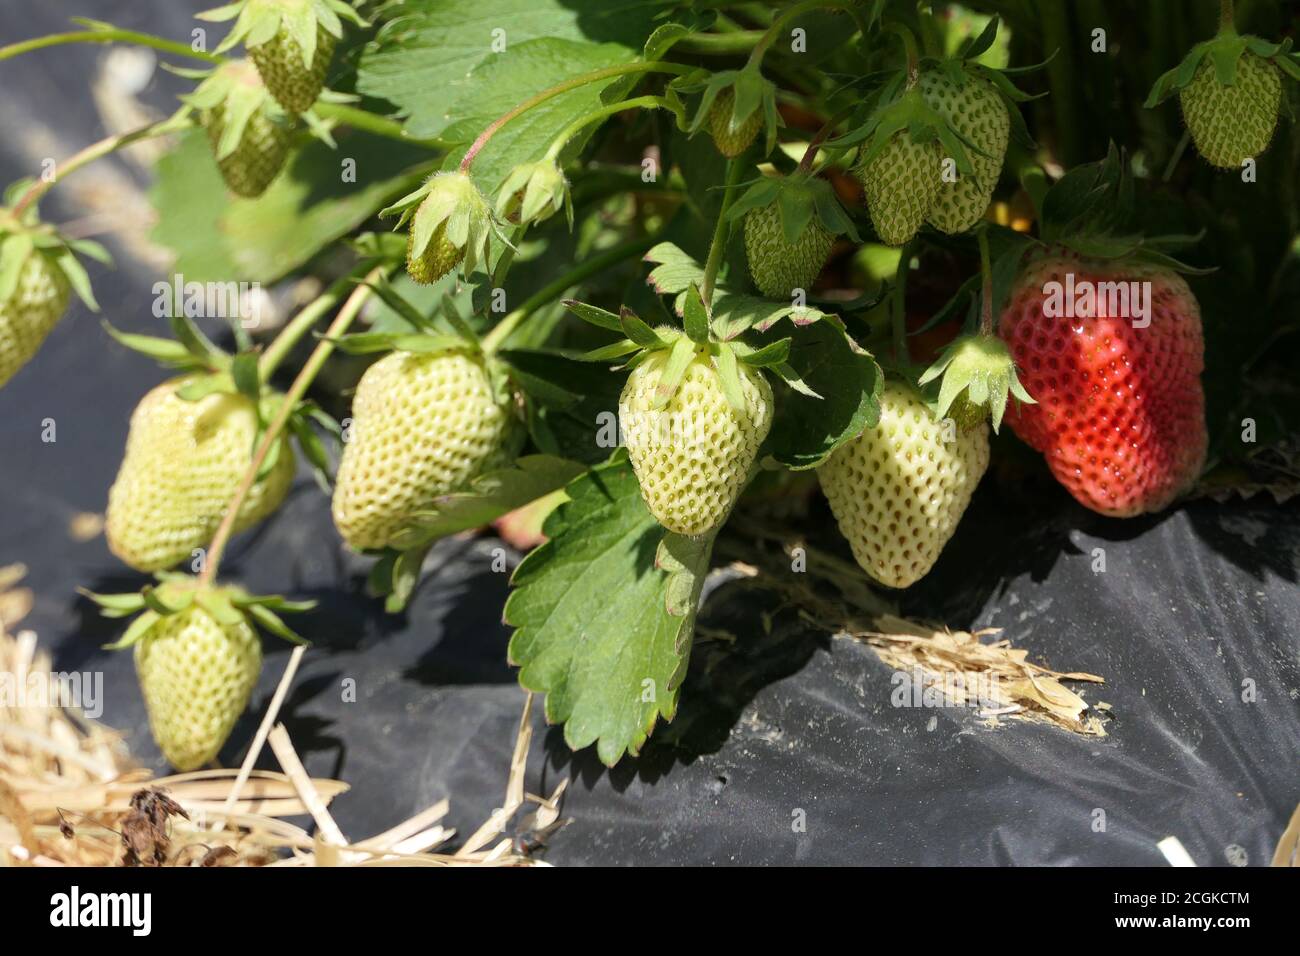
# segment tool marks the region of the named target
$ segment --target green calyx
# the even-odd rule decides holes
[[[514,392],[506,365],[490,355],[459,311],[452,296],[446,293],[430,314],[423,313],[396,291],[386,279],[366,284],[397,316],[404,328],[396,331],[354,333],[332,340],[338,349],[349,354],[362,355],[397,351],[425,355],[459,352],[483,364],[493,388],[495,398],[500,402],[511,400]]]
[[[250,454],[256,450],[284,400],[284,395],[270,387],[259,365],[259,356],[247,341],[242,342],[243,350],[233,356],[217,347],[176,304],[170,322],[174,338],[122,332],[105,321],[103,325],[110,336],[124,346],[152,358],[165,368],[181,373],[183,380],[174,394],[184,401],[196,402],[214,394],[238,394],[247,399],[257,411],[257,423]],[[296,439],[318,482],[328,487],[328,457],[312,423],[335,435],[342,433],[339,424],[311,401],[301,401],[295,405],[285,425]],[[274,469],[284,444],[276,441],[270,448],[256,477],[260,481]],[[238,329],[241,338],[246,337],[242,329]]]
[[[384,217],[401,212],[395,228],[400,228],[410,222],[408,262],[419,261],[432,246],[444,260],[449,257],[462,264],[462,272],[468,276],[480,262],[487,263],[491,235],[496,232],[504,243],[505,238],[499,234],[496,220],[490,207],[467,173],[459,171],[437,172],[419,188],[381,211],[379,216]],[[440,275],[417,277],[424,281],[435,281]],[[455,265],[444,261],[443,274]]]
[[[574,215],[568,183],[559,167],[553,160],[546,159],[515,166],[505,180],[498,194],[496,210],[498,216],[514,224],[534,224],[546,220],[562,208],[566,210],[569,227],[573,227]]]
[[[575,315],[592,324],[625,335],[619,341],[579,356],[584,361],[603,362],[629,357],[619,368],[632,370],[652,352],[669,351],[670,355],[656,393],[654,408],[662,408],[674,397],[692,361],[703,356],[710,357],[728,402],[737,412],[746,413],[737,363],[767,369],[804,394],[819,397],[806,386],[788,362],[792,339],[784,338],[759,348],[738,339],[723,341],[712,334],[710,317],[697,285],[691,284],[685,299],[684,331],[668,324],[652,328],[627,307],[623,307],[618,315],[575,300],[565,300],[564,304]]]
[[[967,149],[988,155],[955,130],[950,122],[924,100],[919,87],[903,88],[904,76],[895,77],[882,93],[879,103],[863,123],[841,137],[830,141],[831,146],[860,145],[859,165],[866,166],[883,152],[897,133],[904,132],[915,143],[921,145],[937,142],[946,156],[952,159],[960,173],[978,183],[978,177],[967,153]]]
[[[702,94],[694,117],[686,129],[693,136],[708,122],[720,147],[732,142],[740,149],[727,148],[728,155],[734,155],[749,145],[744,140],[757,134],[753,117],[760,116],[764,137],[763,155],[769,154],[775,146],[779,119],[776,109],[775,84],[764,78],[756,63],[740,69],[707,74],[691,74],[669,84],[673,93]],[[711,116],[716,102],[730,105],[730,117]]]
[[[1036,149],[1037,145],[1030,134],[1017,105],[1047,96],[1046,92],[1035,95],[1025,93],[1016,86],[1010,77],[1034,72],[1045,67],[1055,56],[1055,52],[1041,63],[1017,68],[996,69],[979,62],[978,58],[990,48],[995,41],[1000,20],[995,15],[978,36],[970,38],[954,56],[940,60],[925,57],[921,61],[921,70],[935,69],[942,71],[955,84],[963,86],[970,82],[981,80],[988,82],[1006,103],[1011,124],[1011,136],[1027,149]]]
[[[856,243],[860,238],[852,221],[842,207],[829,182],[806,171],[800,170],[788,176],[763,178],[746,190],[727,212],[727,218],[734,221],[742,218],[751,211],[775,204],[779,211],[783,237],[787,243],[794,244],[815,219],[833,235],[847,234]]]
[[[50,266],[63,274],[69,285],[89,309],[99,310],[85,269],[77,257],[81,255],[105,264],[111,263],[111,257],[101,245],[89,240],[72,240],[61,235],[52,225],[40,222],[35,206],[30,204],[19,216],[13,212],[13,206],[30,185],[30,181],[24,180],[12,185],[5,193],[4,205],[0,207],[0,303],[8,301],[17,292],[24,265],[32,255],[41,255]]]
[[[226,159],[238,149],[250,122],[257,113],[264,113],[269,120],[288,126],[292,126],[292,117],[284,111],[271,95],[251,61],[234,59],[209,71],[176,70],[182,75],[203,80],[193,93],[181,97],[182,101],[202,111],[206,117],[219,110],[222,118],[221,136],[215,145],[215,158],[219,161]]]
[[[337,39],[343,36],[342,20],[346,19],[358,27],[369,25],[349,4],[339,0],[240,0],[234,3],[198,14],[197,18],[210,22],[225,22],[235,18],[235,25],[214,52],[220,54],[242,42],[248,48],[260,46],[271,41],[282,32],[294,41],[302,54],[303,68],[310,69],[315,57],[319,27]]]
[[[1019,382],[1014,361],[1005,343],[994,335],[962,335],[948,345],[935,363],[920,376],[918,383],[923,386],[943,377],[934,407],[936,418],[942,419],[951,412],[958,423],[967,426],[988,416],[996,433],[999,429],[1010,394],[1026,404],[1037,404]]]
[[[1196,44],[1178,65],[1160,76],[1152,87],[1144,104],[1144,108],[1153,108],[1192,83],[1203,60],[1209,56],[1217,82],[1224,86],[1232,86],[1236,83],[1238,63],[1247,52],[1272,62],[1292,79],[1300,80],[1300,55],[1291,53],[1292,40],[1288,37],[1280,43],[1273,43],[1251,35],[1240,35],[1229,25],[1213,38]]]
[[[292,602],[280,595],[254,596],[238,585],[219,586],[201,583],[199,577],[173,572],[161,572],[156,575],[159,583],[147,585],[138,592],[103,595],[79,588],[79,592],[100,606],[102,616],[110,618],[135,617],[121,638],[104,647],[113,651],[130,647],[143,639],[165,618],[198,607],[223,626],[245,623],[260,627],[269,633],[294,643],[306,645],[306,641],[287,626],[279,615],[283,613],[299,613],[315,608],[316,601]]]

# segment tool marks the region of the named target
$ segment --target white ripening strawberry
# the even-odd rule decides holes
[[[834,514],[860,566],[872,577],[888,587],[906,588],[929,572],[954,532],[989,461],[988,426],[982,422],[964,430],[951,423],[937,420],[919,393],[909,385],[891,379],[881,391],[879,424],[836,450],[818,470],[819,479]]]
[[[399,351],[388,354],[365,371],[354,395],[351,431],[339,466],[332,508],[335,524],[347,544],[359,550],[384,548],[421,512],[432,508],[440,496],[462,490],[480,474],[511,463],[523,436],[512,409],[495,386],[482,358],[465,352],[413,353]]]
[[[218,391],[191,402],[176,394],[191,378],[183,376],[161,384],[146,394],[132,414],[124,458],[109,494],[105,531],[110,550],[131,567],[143,571],[159,571],[189,560],[194,550],[206,546],[215,532],[251,460],[258,428],[258,410],[249,398],[239,393]],[[295,475],[295,459],[288,441],[283,438],[270,470],[253,485],[239,510],[233,531],[242,531],[269,516],[283,502]]]
[[[702,346],[687,368],[679,387],[667,403],[656,409],[656,396],[672,351],[665,348],[648,353],[630,375],[622,393],[619,406],[620,429],[644,499],[652,515],[668,530],[683,535],[703,535],[723,523],[745,482],[756,455],[771,426],[774,407],[771,387],[758,369],[740,364],[738,370],[744,410],[734,408],[724,393],[720,375],[706,349]]]

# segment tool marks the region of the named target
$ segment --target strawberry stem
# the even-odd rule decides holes
[[[711,307],[717,276],[730,232],[727,213],[735,197],[736,189],[743,167],[736,157],[727,160],[727,171],[723,197],[711,243],[701,287],[701,294],[705,306]]]
[[[854,0],[805,0],[782,13],[765,32],[762,38],[753,49],[747,63],[747,68],[758,68],[767,52],[791,22],[807,12],[819,9],[841,10],[849,13],[857,23],[864,36],[868,31],[869,24],[864,20]]]
[[[431,148],[446,149],[450,148],[450,144],[440,138],[419,139],[409,136],[401,123],[346,104],[317,101],[310,111],[322,119],[331,119],[355,129],[416,146],[426,146]]]
[[[1220,34],[1231,35],[1235,34],[1235,13],[1233,0],[1220,0]]]
[[[468,173],[477,155],[487,143],[500,129],[519,116],[554,97],[594,82],[630,74],[658,72],[682,75],[691,72],[692,67],[666,61],[650,61],[621,64],[585,73],[544,90],[519,104],[489,124],[469,148],[459,166],[461,172]]]
[[[857,107],[856,104],[837,113],[827,120],[812,138],[797,168],[802,172],[810,171],[816,155],[825,140],[834,130],[839,123],[852,114]]]
[[[568,142],[589,125],[623,111],[635,109],[648,109],[671,108],[670,102],[663,97],[649,95],[628,99],[600,107],[577,119],[563,130],[552,142],[545,155],[544,160],[556,161],[560,153]]]
[[[982,284],[980,326],[980,333],[985,336],[993,336],[993,322],[992,318],[993,294],[992,277],[987,226],[983,226],[977,230],[977,238],[980,256],[982,279]]]
[[[306,306],[283,327],[266,349],[258,362],[258,379],[263,382],[269,382],[280,365],[298,342],[316,323],[320,317],[337,305],[347,291],[352,288],[365,274],[367,266],[363,264],[348,274],[338,279],[323,293]]]
[[[914,242],[908,242],[902,247],[898,264],[896,268],[895,287],[892,303],[893,312],[892,317],[893,342],[895,361],[903,367],[910,363],[910,358],[907,340],[905,302],[905,292]]]
[[[893,21],[885,27],[886,31],[896,34],[902,41],[906,58],[906,70],[907,76],[906,89],[910,90],[915,87],[919,79],[919,55],[917,41],[915,35],[910,28],[901,22]]]
[[[200,586],[210,583],[215,578],[226,546],[232,534],[236,518],[275,442],[279,440],[294,409],[334,349],[336,340],[346,332],[372,293],[370,285],[400,266],[394,264],[374,267],[366,276],[365,283],[355,288],[290,386],[274,417],[268,425],[211,541],[198,582]]]
[[[145,33],[115,28],[108,24],[99,24],[95,21],[85,21],[95,26],[86,31],[48,35],[0,47],[0,61],[36,50],[72,43],[126,43],[153,48],[169,53],[215,64],[226,62],[224,57],[193,49],[189,44],[172,41]]]
[[[53,174],[47,179],[38,179],[27,188],[11,210],[15,218],[21,219],[25,211],[33,204],[37,202],[62,178],[98,159],[124,147],[143,140],[177,131],[194,124],[190,117],[191,107],[185,105],[168,119],[149,124],[128,132],[107,137],[85,148],[57,166]]]
[[[517,309],[503,318],[482,340],[481,346],[485,354],[491,355],[498,351],[508,337],[521,322],[580,282],[624,260],[645,252],[659,239],[657,235],[628,241],[590,258],[558,278],[532,295]]]

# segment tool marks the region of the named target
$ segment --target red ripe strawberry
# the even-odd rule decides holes
[[[1050,255],[1031,263],[1018,279],[1000,321],[1000,335],[1009,345],[1025,387],[1039,404],[1008,408],[1007,420],[1022,439],[1044,454],[1054,475],[1082,505],[1103,514],[1123,517],[1162,510],[1198,478],[1208,446],[1202,388],[1203,352],[1202,326],[1198,303],[1180,275],[1156,266],[1086,260],[1067,255]],[[1134,318],[1133,299],[1127,308],[1108,291],[1134,287],[1101,284],[1139,283],[1147,316]],[[1089,305],[1088,288],[1096,293]]]

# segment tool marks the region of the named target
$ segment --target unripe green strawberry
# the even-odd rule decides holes
[[[422,253],[418,255],[414,254],[415,235],[413,231],[408,234],[406,268],[412,280],[422,284],[432,284],[448,274],[464,258],[464,250],[455,246],[445,237],[445,225],[439,225]]]
[[[196,601],[182,611],[161,617],[134,647],[135,665],[155,741],[168,761],[180,772],[193,770],[214,759],[247,705],[262,665],[261,639],[242,616],[224,625]]]
[[[774,203],[753,209],[744,216],[744,236],[748,262],[754,283],[766,297],[789,299],[795,289],[809,290],[824,267],[835,238],[814,215],[794,243],[787,242],[783,232],[779,207]]]
[[[296,113],[306,112],[314,105],[324,85],[324,81],[337,40],[323,26],[317,25],[316,46],[309,66],[304,62],[303,49],[296,39],[283,28],[264,44],[248,47],[248,52],[268,90],[286,110]]]
[[[967,231],[984,216],[999,178],[1010,134],[1010,117],[1004,100],[990,82],[967,73],[962,84],[955,83],[943,70],[928,70],[921,75],[920,87],[924,100],[950,123],[955,132],[978,148],[965,150],[975,175],[959,174],[953,182],[941,179],[926,221],[945,233],[958,234]]]
[[[923,224],[933,205],[941,183],[941,150],[938,142],[916,143],[905,129],[894,134],[879,154],[854,171],[863,185],[871,219],[882,241],[889,246],[901,246],[912,238]]]
[[[0,303],[0,388],[31,359],[66,311],[70,296],[70,285],[65,275],[52,261],[39,251],[31,251],[22,265],[13,294]]]
[[[755,109],[738,128],[733,129],[731,123],[735,99],[733,88],[728,87],[719,92],[710,109],[706,121],[712,138],[719,151],[728,158],[734,158],[744,152],[754,141],[764,122],[762,109]]]
[[[425,284],[436,282],[461,263],[466,276],[488,259],[490,237],[495,228],[491,208],[467,173],[456,170],[435,173],[418,189],[381,211],[382,216],[401,210],[398,226],[409,223],[406,263],[408,272],[414,281]]]
[[[840,527],[861,567],[878,582],[897,589],[909,586],[929,572],[953,533],[989,463],[988,428],[983,422],[965,431],[936,420],[930,408],[912,386],[890,380],[881,391],[879,424],[836,450],[818,469],[818,477]]]
[[[770,429],[774,407],[772,389],[759,370],[743,365],[738,366],[744,412],[732,407],[724,393],[718,372],[707,354],[695,355],[672,398],[660,408],[653,407],[671,350],[662,349],[649,353],[631,373],[620,397],[619,420],[624,442],[649,512],[668,530],[682,535],[701,535],[719,526],[729,513],[748,476],[758,450]]]
[[[423,354],[398,351],[385,356],[365,371],[354,396],[351,427],[338,470],[332,508],[335,524],[346,543],[359,550],[383,548],[420,512],[430,510],[441,496],[461,490],[482,473],[506,466],[517,452],[522,433],[517,427],[512,409],[498,398],[487,369],[479,358],[457,351]]]
[[[218,164],[223,178],[229,188],[238,195],[249,198],[260,196],[277,176],[284,166],[290,143],[291,134],[287,126],[267,111],[259,109],[251,115],[235,149],[226,156],[218,158]],[[205,116],[204,123],[213,151],[217,151],[226,127],[226,107],[218,106]]]
[[[144,572],[170,568],[190,558],[194,549],[206,547],[215,532],[251,460],[257,428],[257,410],[245,395],[216,391],[194,402],[177,397],[176,390],[189,380],[183,377],[161,384],[145,395],[132,415],[124,459],[109,494],[105,534],[111,551],[128,565]],[[273,467],[250,490],[241,507],[234,528],[237,533],[261,521],[279,506],[291,485],[295,470],[294,456],[287,441],[282,439]]]
[[[1198,151],[1214,167],[1237,170],[1246,159],[1259,156],[1267,149],[1277,123],[1281,94],[1281,73],[1277,66],[1247,50],[1236,63],[1235,83],[1229,87],[1219,83],[1210,55],[1202,59],[1191,82],[1180,91],[1180,101],[1185,121]]]

